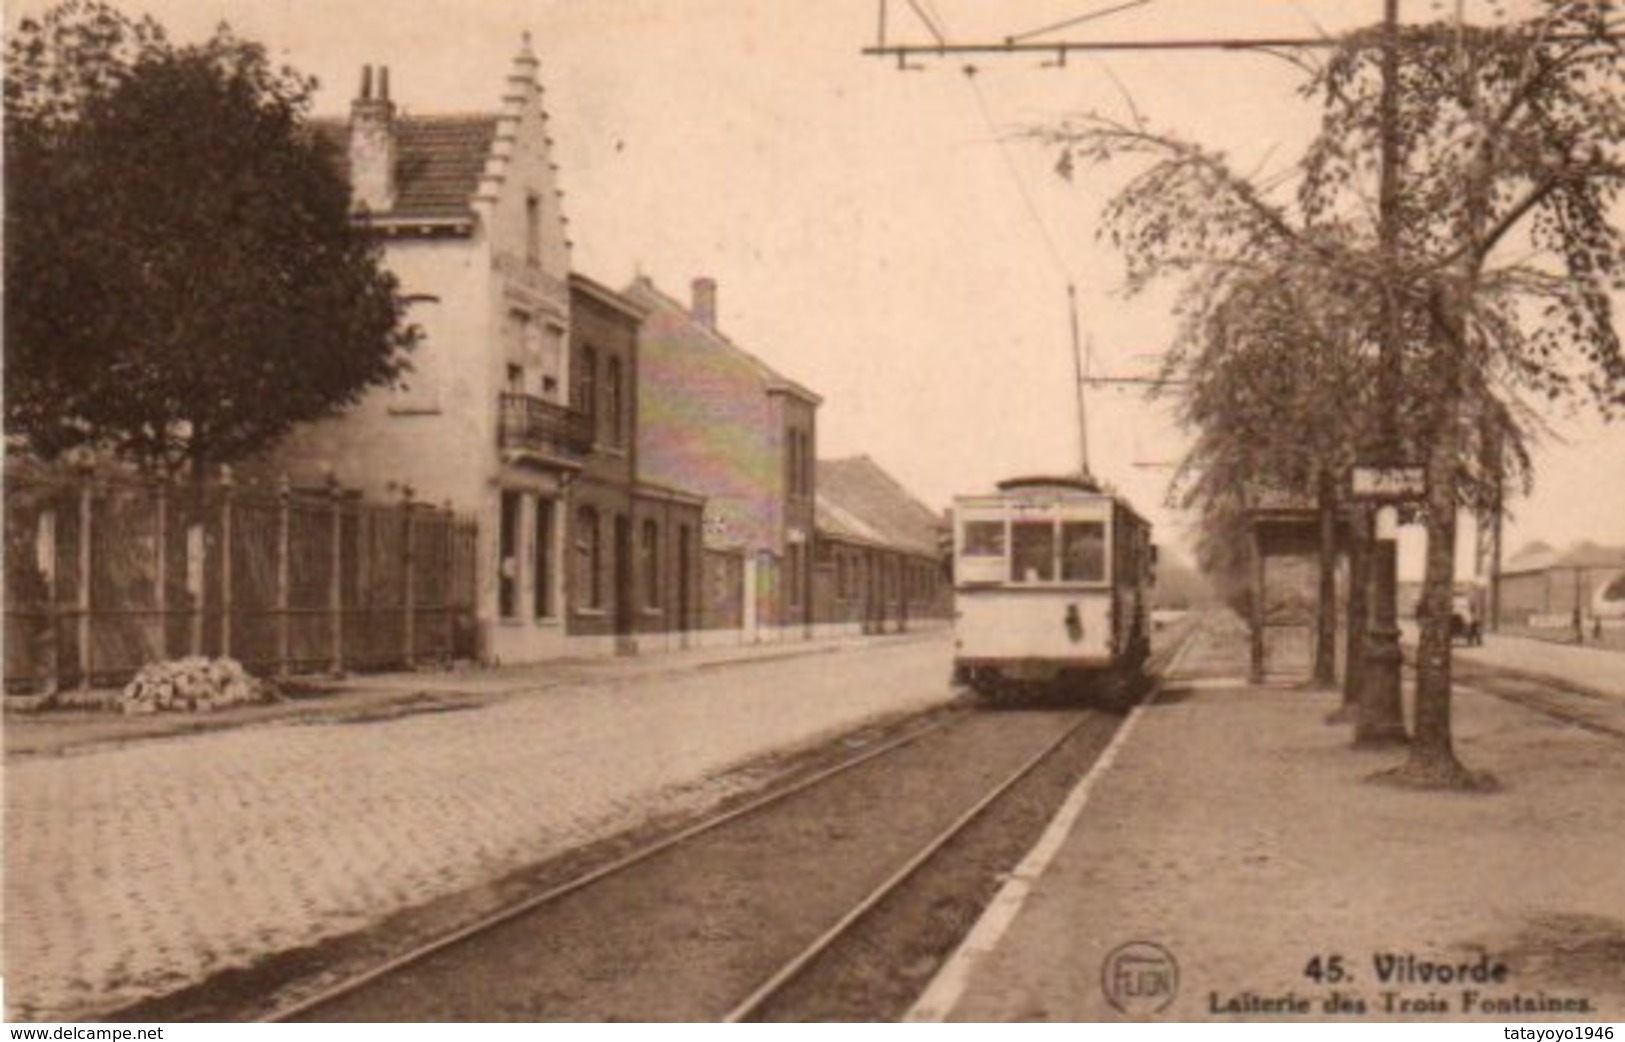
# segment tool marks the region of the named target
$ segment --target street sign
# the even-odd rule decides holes
[[[1352,495],[1358,499],[1394,502],[1422,499],[1426,486],[1426,472],[1422,466],[1401,465],[1397,466],[1355,466],[1352,472]]]

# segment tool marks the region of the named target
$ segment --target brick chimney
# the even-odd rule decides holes
[[[692,280],[692,293],[691,316],[695,321],[709,329],[715,330],[717,326],[717,283],[714,278],[700,277]]]
[[[351,103],[349,157],[353,210],[365,209],[376,213],[387,212],[393,207],[395,196],[396,141],[394,131],[395,108],[389,96],[389,72],[386,66],[378,70],[376,96],[374,90],[373,66],[367,65],[363,70],[360,95]]]

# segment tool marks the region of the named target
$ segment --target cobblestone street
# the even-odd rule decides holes
[[[6,769],[6,984],[12,1012],[37,1019],[77,1018],[175,988],[268,954],[352,931],[392,913],[635,824],[650,814],[703,805],[726,793],[730,783],[717,774],[752,757],[798,745],[883,714],[923,708],[949,699],[947,642],[929,639],[804,657],[559,689],[461,708],[377,719],[288,723],[145,741],[75,755],[18,759]]]

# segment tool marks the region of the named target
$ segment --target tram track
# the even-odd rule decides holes
[[[886,919],[888,907],[918,904],[923,879],[928,902],[933,873],[942,882],[941,862],[970,857],[980,883],[969,898],[955,894],[953,921],[938,925],[931,909],[904,919],[951,928],[930,945],[938,956],[951,949],[1000,878],[1042,829],[1057,802],[1109,741],[1121,718],[1112,712],[1087,709],[944,713],[851,757],[698,823],[388,960],[271,1010],[264,1021],[427,1020],[599,1020],[880,1019],[900,1013],[930,968],[919,954],[908,957],[898,984],[867,1000],[843,1003],[842,966],[851,979],[853,940]],[[1015,801],[1021,828],[990,826],[990,809]],[[986,834],[974,856],[959,849],[979,827]],[[1166,665],[1173,647],[1153,660]]]
[[[1064,776],[1063,801],[1105,748],[1096,747],[1069,771],[1056,758],[1089,721],[1081,721],[1078,727],[1035,756],[940,833],[915,856],[725,1017],[726,1022],[759,1021],[788,1022],[899,1019],[955,948],[1013,869],[1047,828],[1059,804],[1018,790],[1043,771]],[[1144,688],[1130,693],[1137,704],[1148,703],[1198,633],[1195,627],[1181,627],[1148,663]],[[986,812],[999,802],[1027,796],[1025,827],[1011,828],[1009,820],[988,822]],[[966,893],[962,881],[967,863],[981,873],[980,885]],[[952,931],[941,928],[945,914],[960,920]],[[1106,735],[1108,742],[1122,724],[1118,721]]]
[[[1555,721],[1615,740],[1625,740],[1625,712],[1619,712],[1607,696],[1561,679],[1503,666],[1492,665],[1457,658],[1452,667],[1452,687],[1457,690],[1490,697],[1519,706]],[[1412,683],[1416,681],[1417,669],[1412,646],[1402,667]],[[1612,709],[1612,719],[1599,719],[1608,715]]]
[[[1581,710],[1595,708],[1595,704],[1607,699],[1557,682],[1513,671],[1499,671],[1478,667],[1455,680],[1460,689],[1506,701],[1560,722],[1605,737],[1625,742],[1625,718],[1616,713],[1614,721],[1597,719]]]

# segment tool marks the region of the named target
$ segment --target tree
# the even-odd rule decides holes
[[[299,424],[331,414],[402,374],[413,338],[394,278],[381,267],[379,249],[350,219],[348,189],[328,148],[303,126],[314,82],[269,63],[262,48],[221,29],[203,45],[176,47],[153,22],[132,22],[103,4],[76,0],[21,24],[6,47],[6,425],[46,459],[79,445],[113,452],[152,472],[203,474],[209,466],[253,455]]]
[[[1517,424],[1520,398],[1590,399],[1611,417],[1625,405],[1625,364],[1610,302],[1625,267],[1625,239],[1611,219],[1618,197],[1625,138],[1625,53],[1610,35],[1611,4],[1573,0],[1547,3],[1541,16],[1499,30],[1444,23],[1406,30],[1399,102],[1404,188],[1398,199],[1402,243],[1387,282],[1412,328],[1405,365],[1428,478],[1423,512],[1428,538],[1422,636],[1418,650],[1417,712],[1410,759],[1397,777],[1426,784],[1472,785],[1478,779],[1457,761],[1451,740],[1450,617],[1457,509],[1481,496],[1471,462],[1485,426]],[[1311,157],[1312,209],[1353,208],[1359,155],[1372,147],[1380,89],[1369,52],[1345,51],[1328,66],[1321,87],[1329,103],[1320,146]]]
[[[1165,371],[1185,373],[1190,389],[1182,401],[1181,420],[1202,433],[1185,467],[1211,468],[1216,457],[1228,454],[1247,462],[1225,479],[1249,484],[1255,504],[1267,495],[1315,505],[1319,531],[1319,575],[1313,681],[1324,688],[1335,686],[1337,522],[1343,504],[1342,489],[1369,424],[1370,359],[1359,350],[1359,316],[1350,301],[1319,284],[1315,267],[1260,268],[1257,272],[1226,279],[1222,294],[1204,303],[1165,357]],[[1211,484],[1194,486],[1210,496],[1216,493]]]
[[[1450,727],[1450,623],[1456,512],[1485,498],[1505,475],[1497,471],[1527,464],[1528,398],[1589,398],[1610,416],[1625,405],[1625,359],[1613,321],[1610,293],[1624,289],[1625,243],[1611,219],[1625,167],[1625,57],[1608,24],[1613,5],[1602,0],[1547,0],[1540,16],[1493,29],[1446,23],[1408,27],[1401,35],[1395,122],[1384,121],[1383,33],[1375,29],[1352,35],[1305,89],[1324,104],[1320,134],[1295,172],[1299,186],[1293,203],[1278,202],[1266,185],[1237,173],[1220,155],[1175,137],[1093,116],[1041,132],[1062,148],[1062,168],[1136,154],[1152,161],[1107,207],[1108,229],[1129,260],[1131,286],[1166,277],[1183,280],[1185,299],[1211,305],[1239,276],[1270,264],[1318,269],[1321,283],[1350,298],[1375,296],[1393,320],[1404,367],[1397,403],[1400,440],[1426,461],[1427,491],[1422,507],[1428,542],[1416,723],[1409,761],[1395,776],[1424,784],[1471,785],[1480,780],[1456,761]],[[1397,242],[1384,242],[1377,180],[1384,137],[1397,143],[1398,189],[1391,199]],[[1509,444],[1510,451],[1479,452],[1479,441]]]

